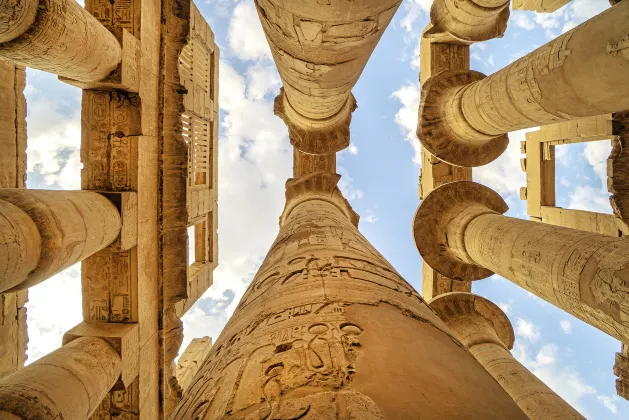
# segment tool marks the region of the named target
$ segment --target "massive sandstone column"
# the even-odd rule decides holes
[[[629,2],[623,1],[488,77],[478,72],[466,70],[449,70],[432,77],[423,84],[417,133],[423,146],[440,159],[459,166],[478,166],[491,162],[505,150],[508,140],[506,133],[526,128],[629,109],[629,96],[625,94],[629,89],[629,51],[626,38],[629,31]]]
[[[0,292],[22,290],[35,285],[104,248],[116,239],[121,228],[121,219],[119,211],[113,203],[99,193],[88,191],[57,191],[14,189],[0,189],[0,251],[0,287]]]
[[[7,0],[0,3],[0,58],[25,66],[46,71],[78,81],[93,82],[103,79],[115,69],[122,60],[122,49],[115,36],[110,32],[93,16],[74,0]]]
[[[610,236],[503,216],[508,207],[497,193],[479,184],[463,181],[446,184],[432,191],[420,205],[414,218],[414,234],[418,250],[426,262],[438,272],[452,278],[472,281],[490,276],[495,272],[538,296],[623,342],[629,342],[629,240]]]
[[[0,381],[0,419],[47,419],[86,420],[118,380],[122,369],[121,359],[114,349],[103,339],[92,337],[82,337],[69,343]]]
[[[275,111],[288,125],[291,144],[306,153],[323,154],[340,151],[349,145],[349,126],[352,111],[357,107],[351,91],[375,47],[402,0],[369,0],[357,1],[335,0],[256,0],[258,13],[283,83],[283,90],[276,100]]]
[[[509,394],[519,407],[533,420],[544,419],[585,419],[580,414],[513,357],[509,350],[513,348],[514,334],[510,321],[501,309],[490,301],[480,296],[463,292],[445,293],[430,301],[429,305],[447,325],[455,335]]]
[[[283,215],[279,234],[239,305],[175,410],[173,419],[397,419],[507,419],[527,418],[499,385],[463,347],[411,287],[355,228],[353,212],[336,187],[337,175],[320,173],[287,183],[288,202]]]

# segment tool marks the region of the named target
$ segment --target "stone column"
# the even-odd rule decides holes
[[[349,126],[352,111],[357,107],[351,91],[363,70],[372,52],[402,0],[369,0],[357,2],[305,0],[256,0],[258,13],[283,83],[283,89],[275,104],[275,112],[288,124],[291,143],[303,152],[314,154],[325,154],[341,150],[349,145]]]
[[[75,340],[0,381],[0,419],[49,419],[84,420],[88,418],[119,378],[122,364],[119,356],[113,348],[101,338],[85,337]]]
[[[115,240],[121,228],[121,219],[118,209],[105,197],[95,192],[87,191],[57,191],[14,189],[0,189],[0,246],[8,251],[0,253],[0,292],[22,290],[35,285],[49,278],[53,275],[99,251]]]
[[[507,27],[507,23],[510,14],[509,7],[510,0],[472,0],[468,1],[448,0],[435,0],[432,4],[430,15],[432,26],[422,36],[429,38],[437,38],[439,41],[458,44],[469,44],[495,38],[502,37]]]
[[[247,291],[174,412],[173,419],[261,418],[268,419],[372,419],[437,418],[525,419],[525,415],[485,370],[461,345],[415,291],[357,230],[347,215],[352,212],[333,182],[324,185],[322,176],[319,182],[292,180],[287,184],[288,203],[283,215],[279,234]]]
[[[629,109],[629,80],[626,76],[629,65],[629,54],[626,37],[629,32],[629,3],[625,1],[618,4],[488,77],[475,71],[456,70],[446,71],[432,77],[423,85],[417,134],[424,146],[438,158],[459,166],[479,166],[491,162],[503,152],[509,142],[506,133],[526,128]]]
[[[430,301],[429,305],[447,325],[456,336],[507,392],[521,409],[532,419],[585,419],[580,414],[514,358],[510,352],[514,343],[514,334],[510,321],[501,309],[489,300],[470,293],[455,292],[442,295]]]
[[[488,277],[495,272],[534,294],[623,342],[629,342],[629,243],[627,239],[503,216],[508,207],[497,193],[479,184],[463,181],[443,185],[428,195],[418,208],[414,221],[414,236],[419,251],[426,262],[438,272],[449,277],[472,281]]]
[[[0,2],[0,15],[6,16],[7,21],[3,20],[0,30],[0,58],[28,67],[39,69],[72,79],[85,82],[95,82],[103,79],[113,71],[122,60],[121,46],[113,34],[108,31],[101,23],[74,0],[13,0]]]

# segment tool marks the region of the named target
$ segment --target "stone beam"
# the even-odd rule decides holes
[[[288,126],[291,143],[301,151],[312,154],[325,154],[339,151],[349,146],[349,125],[356,102],[351,91],[363,70],[372,52],[402,0],[369,0],[360,2],[303,0],[256,0],[257,10],[268,42],[283,83],[283,88],[275,103],[275,111]]]
[[[122,48],[116,37],[75,0],[13,0],[0,3],[0,15],[8,17],[0,29],[0,58],[25,66],[38,69],[83,82],[95,82],[106,78],[122,62]]]
[[[524,366],[516,360],[510,352],[514,343],[514,333],[510,322],[506,315],[497,305],[482,297],[469,293],[456,292],[442,295],[430,301],[429,305],[446,324],[454,334],[470,351],[528,416],[532,419],[586,419],[574,409]]]
[[[73,420],[85,420],[93,413],[102,399],[116,382],[121,372],[122,363],[117,353],[106,341],[93,337],[83,337],[69,343],[0,381],[0,419],[33,419],[37,418]]]
[[[414,221],[414,236],[420,254],[433,269],[449,277],[472,281],[485,278],[495,273],[511,281],[550,303],[623,342],[629,342],[629,243],[626,239],[503,216],[508,208],[500,196],[489,188],[472,182],[456,182],[443,185],[432,192],[419,206]]]
[[[622,2],[602,13],[488,77],[478,72],[450,70],[431,77],[423,86],[417,133],[423,146],[440,159],[459,166],[481,166],[494,160],[506,149],[508,142],[507,132],[628,109],[629,97],[625,94],[629,89],[629,78],[625,77],[629,64],[629,43],[626,39],[629,28],[629,2]]]
[[[0,292],[22,290],[35,285],[104,248],[115,240],[121,229],[121,218],[119,212],[113,203],[98,193],[86,191],[56,191],[13,189],[0,189],[0,224],[3,235],[0,243],[8,251],[0,254]]]
[[[431,418],[461,417],[491,419],[526,419],[525,415],[491,376],[453,336],[418,294],[359,232],[343,208],[348,204],[334,194],[334,179],[303,182],[298,179],[287,185],[287,204],[279,234],[228,324],[212,348],[171,419],[262,418],[268,419],[337,418],[374,420],[408,418],[410,412]],[[438,404],[444,395],[448,395],[448,404]]]
[[[510,0],[471,0],[467,1],[451,0],[435,0],[432,4],[430,13],[431,27],[422,35],[443,42],[454,44],[468,44],[484,41],[503,36],[506,29],[510,13],[509,8]]]
[[[551,13],[568,4],[572,0],[513,0],[512,6],[514,10],[523,10],[534,11],[538,13]]]

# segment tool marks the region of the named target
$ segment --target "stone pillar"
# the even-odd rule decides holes
[[[121,368],[121,360],[115,350],[101,338],[85,337],[75,340],[0,381],[0,418],[15,419],[44,419],[84,420],[88,418],[120,376]]]
[[[525,415],[485,370],[461,345],[415,291],[357,230],[348,216],[351,212],[334,183],[291,181],[287,185],[288,202],[283,215],[279,234],[247,291],[174,412],[173,419],[261,418],[270,419],[395,419],[414,418],[421,413],[422,418],[443,418],[526,419]]]
[[[629,3],[625,1],[618,4],[488,77],[476,71],[452,70],[446,71],[432,77],[423,85],[417,133],[423,146],[440,159],[459,166],[479,166],[493,161],[505,150],[508,140],[506,133],[526,128],[628,109],[629,97],[625,94],[629,89],[629,80],[626,76],[629,60],[626,37],[629,30]]]
[[[506,29],[510,13],[509,8],[510,0],[472,0],[463,2],[456,0],[437,0],[432,3],[430,14],[432,26],[422,36],[429,38],[435,38],[442,42],[458,44],[470,44],[474,42],[479,42],[503,36]]]
[[[521,409],[532,419],[585,419],[580,414],[513,357],[509,350],[513,348],[514,334],[510,321],[501,309],[489,300],[471,293],[455,292],[442,295],[430,301],[429,305],[447,325],[456,336],[507,392]]]
[[[372,52],[402,0],[368,0],[359,2],[303,0],[256,0],[257,10],[279,72],[283,82],[283,89],[275,102],[275,112],[288,124],[291,143],[303,152],[314,154],[325,154],[341,150],[349,145],[349,126],[352,111],[357,107],[351,91],[363,70]]]
[[[53,275],[99,251],[115,240],[121,228],[120,214],[112,202],[98,193],[87,191],[60,191],[9,189],[0,189],[0,243],[7,251],[0,254],[0,292],[22,290],[35,285],[49,278]]]
[[[121,46],[115,37],[75,0],[13,0],[0,2],[0,15],[7,16],[7,20],[0,29],[0,58],[28,67],[39,69],[72,79],[87,82],[94,82],[106,78],[118,65],[122,59]]]
[[[500,196],[489,188],[472,182],[454,182],[439,187],[426,197],[417,210],[414,221],[414,236],[419,251],[426,262],[438,272],[449,277],[472,281],[488,277],[495,272],[534,294],[623,342],[629,342],[629,243],[628,239],[502,216],[509,209]]]

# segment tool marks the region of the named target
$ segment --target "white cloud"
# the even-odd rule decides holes
[[[619,397],[616,395],[609,396],[598,395],[597,400],[606,408],[611,412],[616,415],[618,412],[617,406],[616,406],[615,402],[619,400]]]
[[[532,372],[536,376],[568,403],[587,417],[582,402],[583,397],[596,395],[596,390],[588,384],[574,367],[565,364],[565,362],[559,355],[559,350],[556,344],[545,344],[536,352],[534,358],[531,354],[531,350],[527,345],[517,339],[514,348],[512,352],[515,358]]]
[[[228,42],[232,52],[238,57],[243,60],[272,60],[271,51],[262,28],[254,3],[247,1],[242,1],[235,6],[229,26],[228,35]]]
[[[516,325],[514,330],[518,338],[521,337],[531,342],[536,342],[539,340],[541,335],[539,327],[538,327],[529,321],[521,318],[517,318]]]
[[[27,353],[28,357],[27,364],[31,363],[39,358],[60,347],[63,334],[68,330],[82,321],[82,308],[80,270],[80,264],[76,264],[36,286],[29,289],[29,300],[26,305],[27,311],[27,323],[29,340]]]
[[[509,314],[511,309],[511,305],[510,303],[498,302],[497,305],[504,313],[508,315]]]
[[[398,111],[395,116],[395,121],[402,131],[404,135],[405,140],[410,143],[414,150],[413,163],[421,165],[421,145],[416,135],[418,116],[418,112],[420,100],[420,88],[418,83],[407,83],[394,92],[393,91],[392,97],[397,99],[401,103],[402,107]]]
[[[569,195],[570,201],[567,208],[578,210],[583,210],[595,212],[611,214],[612,212],[611,206],[609,200],[609,193],[604,190],[587,185],[583,186],[577,186]]]
[[[353,143],[351,143],[347,149],[348,152],[353,155],[357,155],[358,154],[358,150],[357,146]]]
[[[565,334],[570,334],[572,331],[573,327],[572,323],[568,320],[561,320],[560,322],[560,326],[562,330],[563,330]]]
[[[529,13],[520,11],[513,11],[510,19],[515,25],[528,31],[535,29],[536,25],[535,21],[530,18]]]
[[[607,161],[612,149],[611,140],[603,140],[601,141],[595,141],[586,143],[583,154],[587,161],[592,167],[594,171],[598,176],[601,181],[601,187],[606,189],[607,183]]]
[[[520,187],[526,186],[526,175],[522,170],[520,164],[521,153],[520,142],[525,140],[525,133],[536,129],[529,129],[509,133],[509,145],[503,154],[494,161],[486,165],[473,169],[473,176],[474,180],[491,188],[503,196],[519,197],[519,193]]]
[[[410,61],[411,67],[416,70],[420,67],[419,63],[420,55],[420,40],[424,27],[419,25],[420,19],[429,15],[432,0],[409,0],[403,3],[403,15],[400,21],[400,25],[405,31],[404,41],[406,46],[402,54],[406,61]],[[411,54],[407,52],[409,46],[414,46]]]

